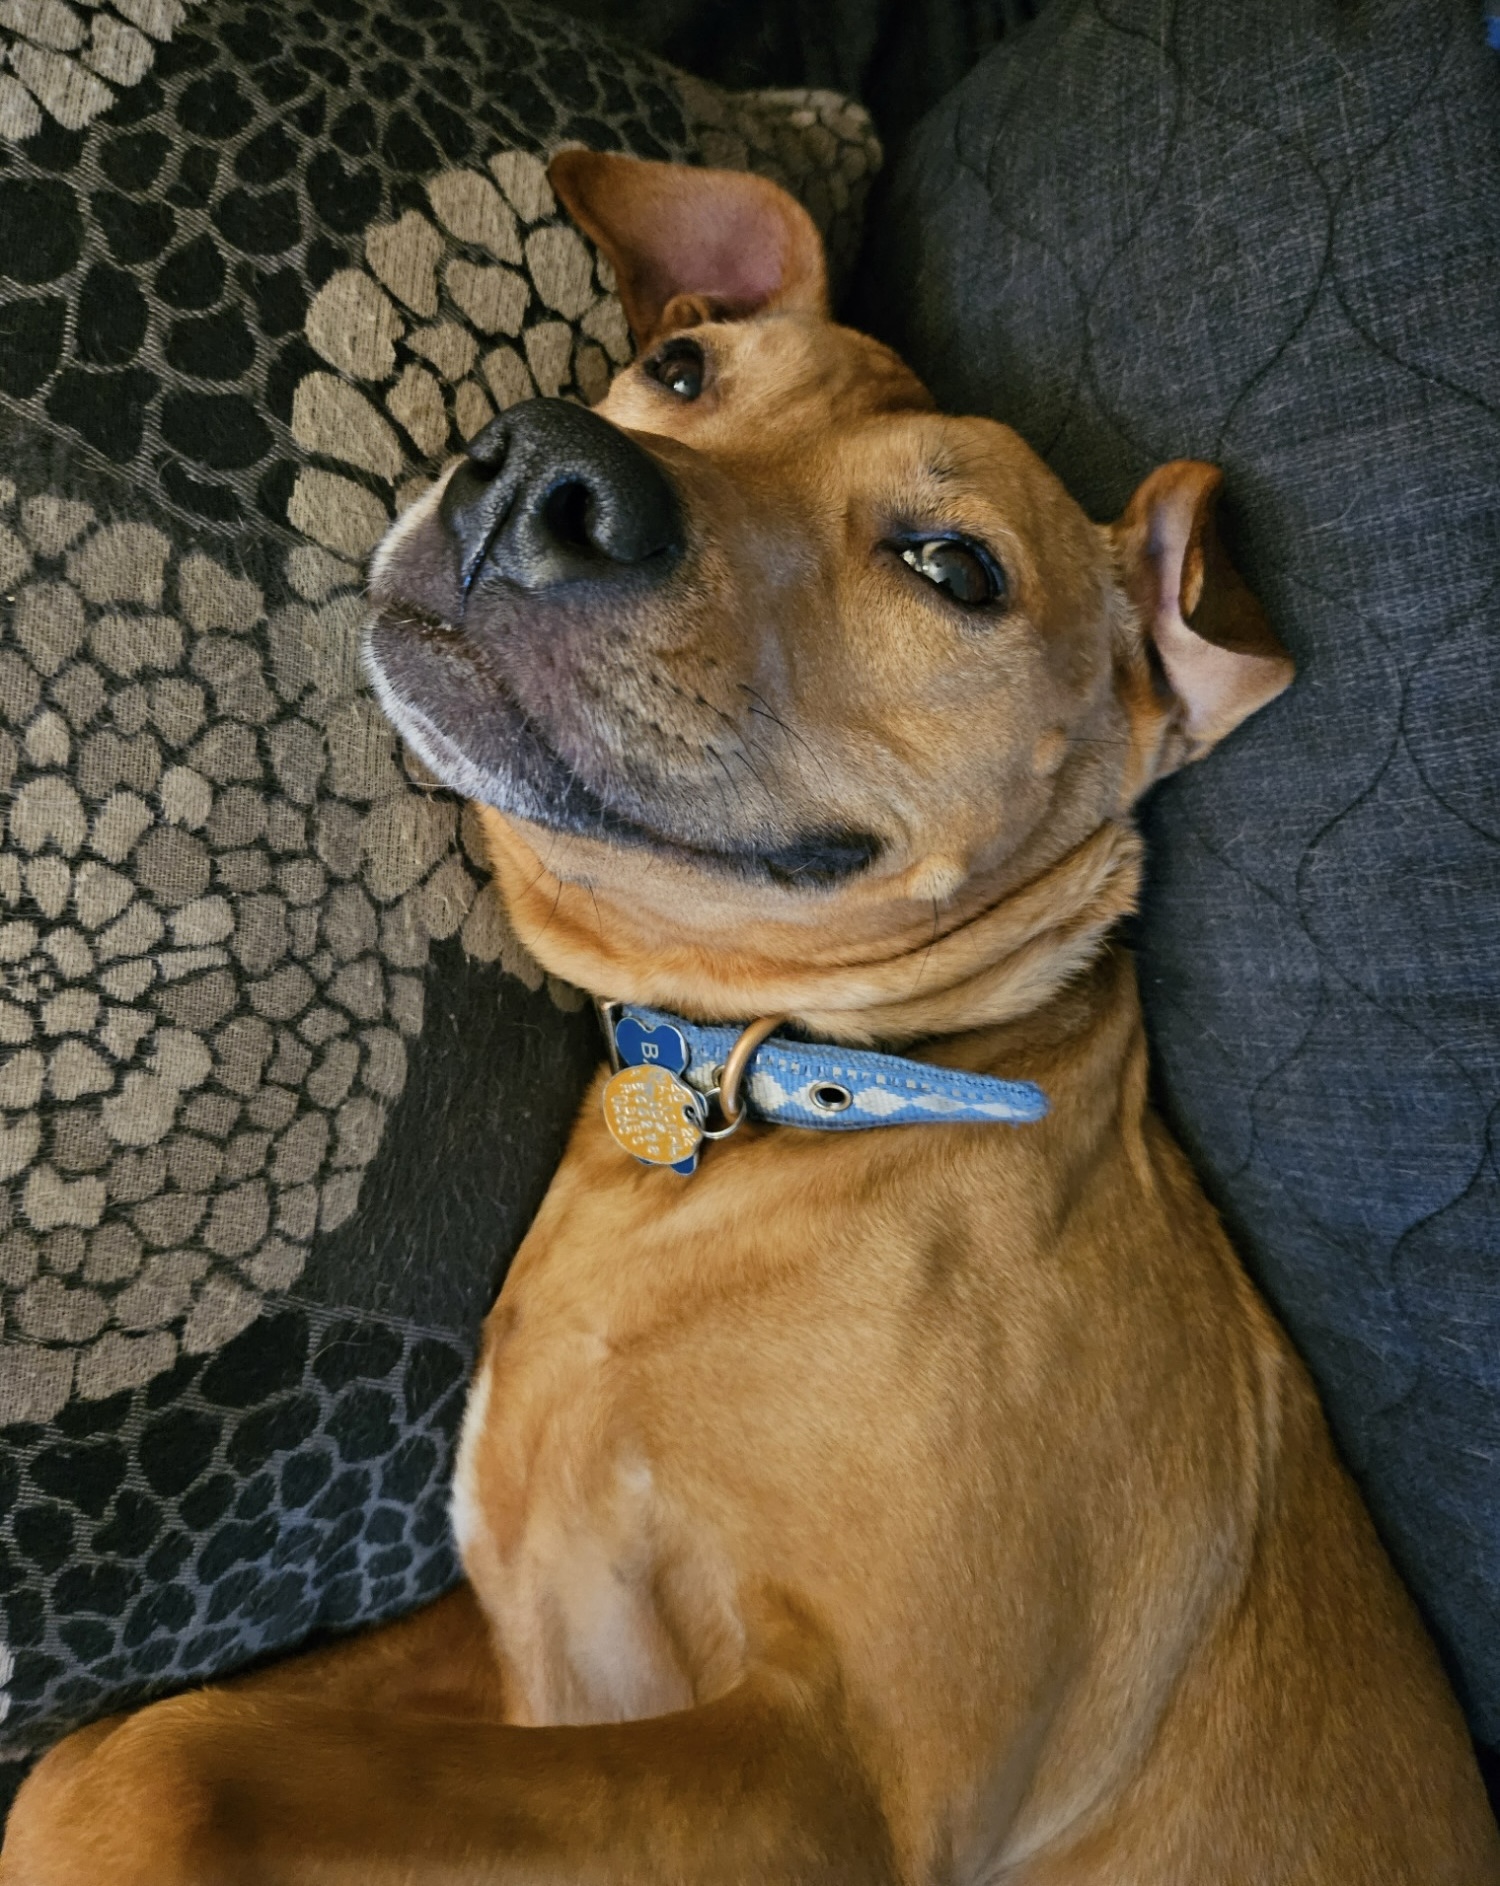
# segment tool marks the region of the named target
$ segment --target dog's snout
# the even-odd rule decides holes
[[[464,589],[494,578],[533,592],[637,571],[664,575],[677,561],[682,545],[682,513],[673,487],[654,458],[619,429],[582,407],[557,399],[535,399],[509,409],[475,437],[444,490],[439,512],[455,540]]]

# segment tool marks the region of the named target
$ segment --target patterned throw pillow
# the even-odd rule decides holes
[[[846,262],[877,149],[863,113],[829,94],[723,95],[567,23],[492,0],[330,0],[301,12],[238,0],[6,0],[0,18],[0,674],[0,1579],[0,1776],[77,1721],[335,1627],[409,1608],[455,1576],[444,1505],[451,1445],[476,1329],[552,1170],[598,1043],[576,993],[547,982],[506,928],[461,807],[401,753],[364,687],[358,662],[362,562],[394,514],[497,408],[537,392],[593,399],[630,348],[607,269],[556,209],[544,155],[564,142],[763,170],[800,192]]]
[[[1167,782],[1151,806],[1141,975],[1168,1107],[1245,1253],[1314,1371],[1345,1454],[1440,1640],[1481,1740],[1500,1748],[1500,824],[1499,682],[1500,70],[1472,0],[1193,0],[1051,0],[1036,23],[985,62],[927,120],[902,162],[877,238],[871,309],[944,399],[1012,422],[1100,517],[1114,515],[1146,468],[1180,454],[1222,463],[1240,562],[1300,665],[1297,685],[1210,759]]]

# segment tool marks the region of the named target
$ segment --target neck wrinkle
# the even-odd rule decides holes
[[[1113,926],[1136,907],[1141,875],[1141,842],[1132,825],[1112,819],[1058,860],[934,939],[901,947],[889,956],[794,961],[715,944],[681,941],[662,920],[644,922],[628,905],[611,900],[603,911],[590,888],[553,877],[521,838],[498,820],[487,826],[497,876],[518,937],[551,971],[593,994],[673,1011],[704,1022],[741,1022],[783,1014],[816,1038],[857,1046],[881,1043],[898,1046],[1012,1022],[1036,1013],[1098,957]]]
[[[1114,926],[1136,908],[1141,876],[1141,842],[1132,827],[1110,823],[1025,885],[1009,892],[932,945],[888,960],[882,980],[893,986],[905,972],[910,987],[855,1003],[840,999],[799,1008],[795,1019],[813,1032],[852,1043],[882,1041],[905,1044],[1010,1024],[1035,1015],[1098,959]]]

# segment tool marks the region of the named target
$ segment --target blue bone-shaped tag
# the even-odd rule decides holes
[[[670,1025],[649,1026],[632,1016],[626,1016],[615,1025],[615,1043],[623,1066],[659,1066],[676,1075],[683,1075],[690,1059],[687,1044],[682,1034]]]

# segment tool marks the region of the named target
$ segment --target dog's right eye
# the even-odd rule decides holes
[[[645,363],[645,372],[677,397],[687,401],[696,399],[702,391],[705,368],[703,351],[697,343],[687,339],[676,339],[667,343]]]
[[[910,540],[893,545],[905,564],[964,609],[975,609],[1004,600],[1006,593],[1005,575],[991,554],[975,543],[954,536]]]

